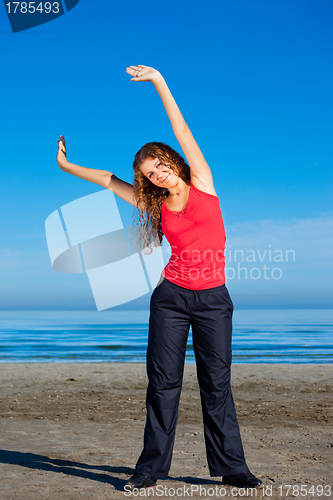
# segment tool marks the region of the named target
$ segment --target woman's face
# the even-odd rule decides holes
[[[152,159],[148,158],[141,163],[140,167],[140,171],[155,185],[164,188],[169,188],[176,185],[179,181],[179,177],[169,166],[164,164],[157,158]]]

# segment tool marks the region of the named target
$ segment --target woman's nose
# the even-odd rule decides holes
[[[154,180],[159,182],[163,177],[162,164],[160,164],[156,166],[156,169],[154,173],[155,178],[156,179]]]

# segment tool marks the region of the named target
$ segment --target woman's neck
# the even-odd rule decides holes
[[[168,189],[170,194],[168,195],[175,196],[180,196],[184,194],[189,188],[190,184],[188,184],[180,178],[179,178],[178,182],[176,185],[169,188]]]

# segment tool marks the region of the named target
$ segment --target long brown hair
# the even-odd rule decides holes
[[[182,156],[168,145],[161,142],[151,142],[144,145],[136,154],[133,164],[134,174],[134,194],[138,206],[136,214],[136,219],[139,224],[139,232],[140,238],[139,242],[141,250],[147,247],[152,252],[152,243],[156,246],[162,243],[163,233],[161,223],[161,207],[164,199],[168,196],[169,192],[166,188],[162,188],[155,185],[140,171],[140,166],[144,160],[157,158],[165,165],[171,168],[181,179],[187,183],[190,181],[190,168],[187,164]]]

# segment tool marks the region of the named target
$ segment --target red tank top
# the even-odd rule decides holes
[[[208,289],[223,285],[225,281],[224,267],[225,263],[225,231],[218,197],[204,192],[198,189],[191,182],[188,201],[185,208],[179,212],[172,212],[166,205],[164,200],[161,210],[161,220],[163,232],[171,246],[172,254],[167,265],[162,272],[162,276],[174,283],[187,289],[196,290]]]

